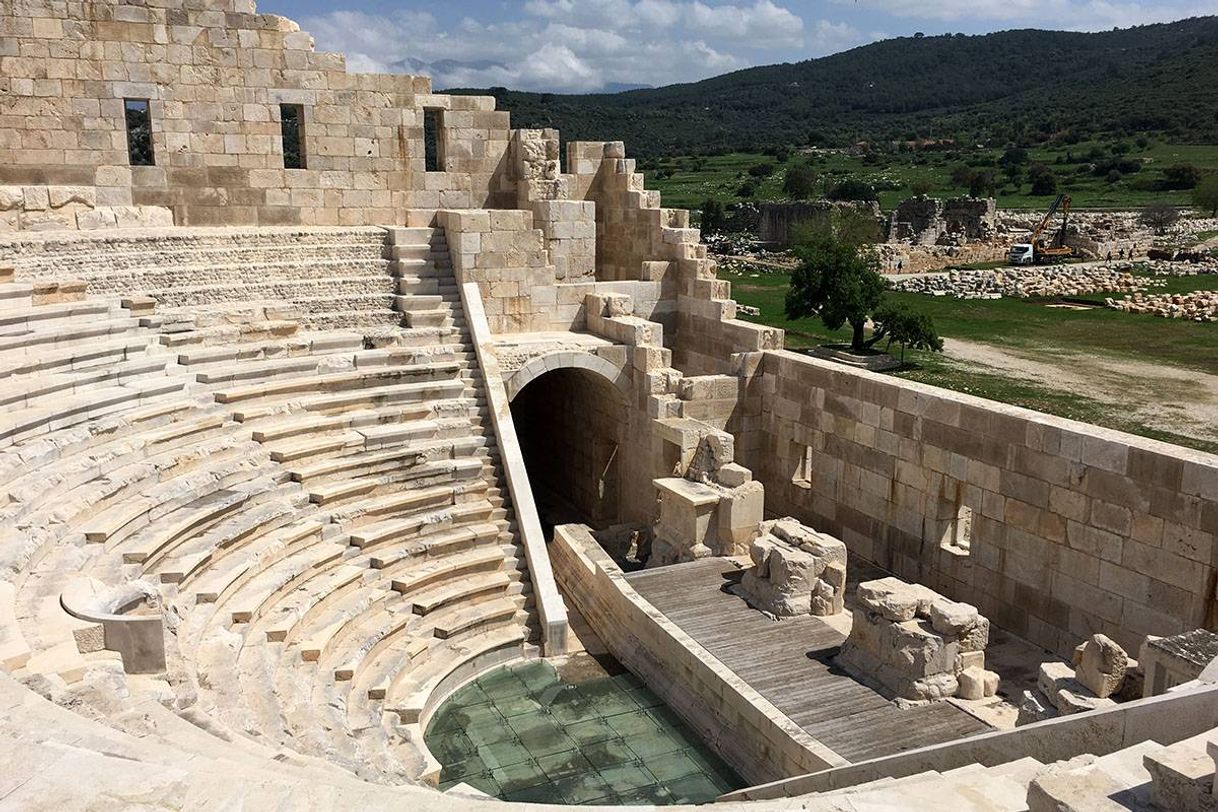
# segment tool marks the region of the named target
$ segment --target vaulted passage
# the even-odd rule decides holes
[[[621,514],[622,439],[626,423],[626,405],[620,392],[605,379],[584,369],[570,368],[548,372],[526,385],[512,401],[511,409],[529,476],[543,520],[548,524],[576,521],[604,528],[617,522]]]

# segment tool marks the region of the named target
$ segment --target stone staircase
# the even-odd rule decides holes
[[[104,294],[86,296],[80,283],[22,279],[21,271],[0,277],[0,373],[6,417],[0,424],[0,523],[6,542],[0,555],[0,662],[15,678],[54,699],[142,736],[140,706],[165,702],[192,719],[194,734],[317,762],[377,782],[426,782],[438,768],[422,747],[422,722],[447,687],[493,664],[534,654],[539,637],[529,579],[478,372],[441,232],[400,228],[378,246],[390,292],[375,335],[283,319],[281,327],[251,318],[248,329],[174,328],[133,293],[134,276]],[[60,597],[83,576],[102,594],[140,595],[140,601],[113,606],[113,614],[164,617],[167,672],[146,677],[126,673],[117,653],[101,647],[99,626],[66,613]],[[209,295],[188,301],[160,293],[175,320],[213,302]],[[243,281],[234,276],[207,289],[239,291]],[[212,246],[174,245],[161,253],[213,251]],[[18,267],[45,269],[47,251]],[[88,286],[104,288],[116,279],[99,272]]]

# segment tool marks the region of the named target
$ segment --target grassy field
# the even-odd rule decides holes
[[[1010,299],[972,301],[903,293],[889,293],[891,297],[931,314],[940,335],[1016,350],[1031,357],[1051,358],[1061,351],[1154,362],[1218,375],[1218,326],[1101,309],[1066,310],[1047,307],[1045,301]],[[1129,410],[1073,392],[1067,392],[962,364],[935,353],[910,351],[905,368],[896,375],[1008,403],[1215,452],[1218,444],[1157,430],[1130,419]],[[761,316],[749,319],[787,330],[787,347],[795,349],[850,339],[846,330],[830,331],[816,318],[787,321],[783,312],[788,276],[784,273],[720,273],[732,283],[732,295],[739,303],[760,308]],[[1168,278],[1166,286],[1155,291],[1174,292],[1218,289],[1218,276]],[[1105,295],[1086,297],[1101,303]]]
[[[1003,151],[994,149],[886,153],[868,156],[852,152],[824,151],[811,155],[792,154],[784,163],[771,156],[753,153],[662,159],[642,165],[648,176],[648,187],[661,190],[666,206],[698,209],[707,198],[730,204],[743,200],[739,189],[751,179],[757,187],[750,200],[782,200],[785,196],[781,189],[787,167],[807,160],[825,183],[853,176],[877,187],[882,208],[888,210],[910,195],[914,183],[928,183],[932,196],[955,197],[966,191],[951,184],[952,169],[962,164],[998,171],[1000,182],[996,193],[1000,207],[1018,209],[1044,209],[1051,198],[1030,195],[1030,182],[1024,177],[1019,184],[1009,183],[996,166]],[[1110,209],[1136,208],[1160,201],[1185,206],[1192,200],[1190,191],[1160,191],[1156,187],[1163,168],[1178,164],[1192,164],[1208,172],[1218,171],[1218,145],[1176,145],[1150,142],[1143,148],[1125,142],[1129,151],[1119,156],[1112,151],[1113,144],[1085,143],[1030,149],[1029,163],[1044,163],[1058,176],[1059,190],[1070,194],[1077,208]],[[1119,157],[1140,163],[1142,168],[1113,182],[1090,171],[1092,164]],[[762,179],[750,178],[748,168],[761,164],[773,164],[773,174]]]

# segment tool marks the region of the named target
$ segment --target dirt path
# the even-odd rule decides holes
[[[1040,347],[1026,350],[955,339],[945,339],[946,357],[974,366],[987,367],[1000,374],[1021,378],[1044,387],[1081,395],[1125,412],[1133,420],[1146,426],[1203,440],[1218,441],[1218,375],[1134,360],[1089,355]]]

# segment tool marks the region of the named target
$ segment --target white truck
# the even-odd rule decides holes
[[[1035,263],[1035,253],[1034,246],[1030,243],[1020,243],[1012,245],[1008,255],[1008,263],[1013,266],[1027,265],[1031,265]]]

